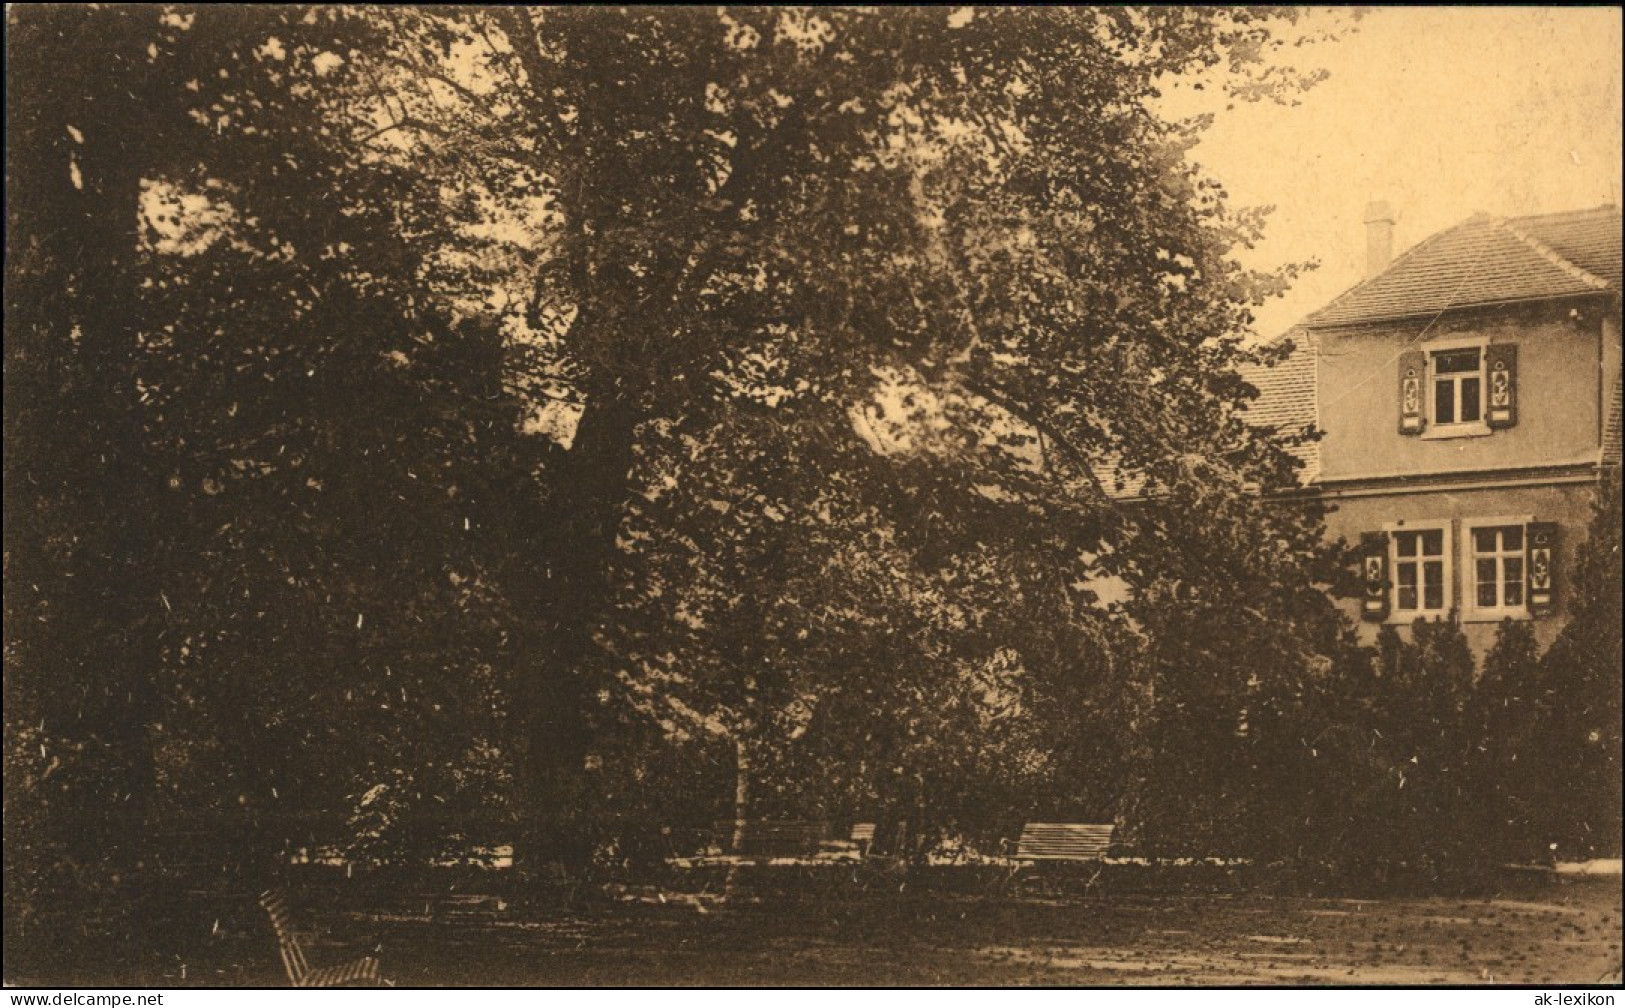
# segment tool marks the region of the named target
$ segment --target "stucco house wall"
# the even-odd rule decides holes
[[[1598,376],[1602,371],[1605,311],[1600,298],[1588,304],[1562,303],[1467,313],[1460,317],[1318,331],[1319,423],[1326,433],[1320,445],[1320,477],[1328,485],[1340,480],[1596,463],[1601,412]],[[1404,349],[1430,350],[1475,340],[1517,346],[1517,425],[1476,436],[1440,438],[1436,429],[1409,435],[1399,433],[1399,386],[1396,356]]]

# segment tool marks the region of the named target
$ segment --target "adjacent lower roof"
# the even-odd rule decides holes
[[[1621,289],[1621,214],[1618,206],[1609,205],[1585,210],[1510,218],[1480,214],[1428,238],[1397,258],[1386,270],[1360,283],[1305,319],[1302,325],[1316,328],[1431,315],[1450,309],[1589,294]]]
[[[1299,329],[1288,335],[1295,347],[1288,356],[1273,366],[1248,366],[1241,369],[1242,376],[1258,390],[1259,395],[1247,408],[1247,421],[1254,426],[1271,428],[1284,435],[1294,435],[1316,426],[1318,421],[1317,394],[1317,369],[1312,335]],[[1318,481],[1320,473],[1319,443],[1311,442],[1289,447],[1288,451],[1304,464],[1298,475],[1301,483],[1307,484]]]

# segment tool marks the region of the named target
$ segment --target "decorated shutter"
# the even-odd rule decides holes
[[[1385,532],[1368,532],[1361,535],[1361,549],[1362,579],[1364,588],[1361,607],[1361,615],[1364,620],[1381,621],[1387,618],[1390,608],[1389,558],[1389,535]]]
[[[1513,344],[1491,344],[1485,350],[1485,369],[1487,389],[1485,414],[1488,426],[1493,429],[1511,428],[1517,421],[1517,346]]]
[[[1400,410],[1398,430],[1403,435],[1419,435],[1426,426],[1425,411],[1426,355],[1420,350],[1406,350],[1399,357],[1399,400]]]
[[[1557,560],[1558,525],[1550,522],[1532,522],[1527,526],[1529,555],[1528,562],[1528,604],[1531,615],[1544,616],[1551,613],[1555,606],[1555,568]]]

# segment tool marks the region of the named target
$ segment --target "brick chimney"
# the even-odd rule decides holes
[[[1394,213],[1387,201],[1374,201],[1367,204],[1364,216],[1367,249],[1366,278],[1375,276],[1387,267],[1393,256]]]

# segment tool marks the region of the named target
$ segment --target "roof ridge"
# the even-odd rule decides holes
[[[1600,290],[1606,290],[1610,285],[1607,281],[1572,262],[1541,241],[1526,233],[1514,225],[1506,218],[1496,218],[1495,222],[1515,237],[1529,246],[1536,252],[1555,266],[1581,282]]]
[[[1523,221],[1592,215],[1610,212],[1617,215],[1621,210],[1620,204],[1608,202],[1589,207],[1568,210],[1529,214],[1521,214],[1510,216],[1508,220]]]
[[[1361,279],[1316,311],[1305,317],[1298,325],[1307,326],[1319,317],[1328,314],[1342,302],[1350,298],[1366,286],[1380,279],[1426,248],[1440,241],[1445,237],[1471,224],[1480,223],[1488,216],[1481,211],[1449,227],[1434,233],[1411,247],[1390,261],[1380,272]]]

